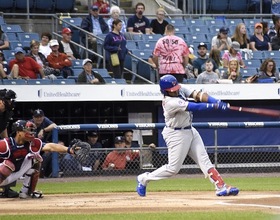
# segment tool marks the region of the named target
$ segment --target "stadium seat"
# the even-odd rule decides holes
[[[30,33],[24,32],[22,33],[18,33],[17,36],[20,42],[26,41],[30,43],[33,40],[40,41],[40,37],[38,33]]]
[[[83,68],[73,68],[72,67],[74,76],[78,76],[83,70]]]
[[[241,19],[236,18],[238,19],[233,19],[229,18],[224,20],[226,26],[231,26],[235,25],[235,26],[239,24],[240,23],[244,23],[242,19],[240,18]]]
[[[162,37],[164,37],[160,34],[154,34],[146,35],[146,34],[142,36],[144,41],[147,42],[152,41],[156,41],[160,39]]]
[[[105,82],[108,84],[127,84],[126,80],[122,78],[121,79],[109,78],[104,78]]]
[[[190,18],[185,20],[186,26],[197,25],[199,25],[204,26],[205,25],[205,21],[201,19],[194,19]]]
[[[280,59],[280,51],[263,51],[264,58],[266,59],[267,58]]]
[[[17,47],[21,47],[26,51],[28,51],[30,48],[30,42],[26,41],[20,41],[22,42],[18,41],[14,41],[10,42],[10,49],[13,50]]]
[[[25,79],[2,79],[3,86],[4,85],[26,85],[27,83]]]
[[[137,49],[138,49],[138,48],[135,41],[127,41],[126,47],[130,50]]]
[[[12,33],[6,33],[7,36],[9,40],[9,42],[19,41],[17,36],[16,33],[10,32]]]
[[[15,56],[14,50],[4,50],[2,51],[6,60],[9,60],[10,58],[14,59],[14,54]]]
[[[20,33],[24,32],[21,27],[20,25],[14,24],[10,25],[12,24],[2,24],[1,26],[1,30],[6,33],[12,32],[15,33]]]
[[[257,69],[255,68],[250,68],[242,69],[241,67],[240,71],[242,75],[242,78],[247,78],[256,74],[257,73]]]
[[[73,18],[63,18],[62,24],[62,26],[63,28],[68,27],[72,29],[73,27],[70,25],[64,22],[63,21],[65,21],[69,23],[78,27],[80,27],[82,20],[82,18],[80,17],[77,17]]]
[[[170,19],[169,22],[171,24],[175,27],[186,26],[186,23],[185,22],[182,18],[178,19],[180,18],[176,19]]]
[[[264,58],[263,51],[252,51],[253,55],[252,59],[256,59],[261,60]]]
[[[75,69],[82,69],[83,67],[82,62],[84,61],[82,60],[73,60],[72,63],[72,68]]]
[[[54,0],[54,5],[55,11],[60,12],[68,12],[66,13],[73,12],[74,10],[75,0],[69,0],[65,1],[59,0]]]
[[[205,20],[205,21],[206,26],[210,27],[208,26],[214,26],[212,25],[216,26],[219,26],[220,28],[224,26],[225,25],[224,20],[225,19],[208,19],[210,20]]]
[[[105,68],[100,69],[94,68],[93,71],[95,71],[99,74],[104,78],[111,78],[111,75],[109,74],[107,69]]]
[[[50,79],[28,79],[27,82],[27,84],[32,85],[48,85],[52,84],[52,80]]]
[[[156,44],[156,41],[151,41],[149,42],[138,42],[138,48],[141,50],[153,50]]]
[[[6,23],[3,17],[1,15],[0,18],[0,25],[5,24],[6,24]]]
[[[256,25],[254,24],[260,22],[260,20],[258,19],[254,19],[244,18],[243,21],[246,27],[253,25]]]
[[[198,42],[211,42],[211,39],[210,41],[207,39],[205,34],[195,34],[197,35],[193,35],[187,40],[189,40],[194,43],[196,42],[200,43]]]
[[[243,61],[246,67],[249,68],[253,68],[251,67],[255,68],[259,68],[261,64],[261,60],[256,60],[258,59],[254,60],[245,60]]]
[[[194,25],[190,27],[189,28],[192,34],[207,34],[209,33],[209,29],[205,26],[200,26]]]
[[[54,79],[53,82],[53,84],[58,84],[65,85],[76,84],[76,83],[75,79]]]

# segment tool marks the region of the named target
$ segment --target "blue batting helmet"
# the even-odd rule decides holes
[[[178,83],[177,79],[174,76],[170,75],[165,75],[160,78],[160,83],[159,81],[161,91],[165,96],[166,92],[173,92],[179,90],[181,87]]]

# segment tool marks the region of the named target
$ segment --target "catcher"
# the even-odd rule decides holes
[[[40,155],[40,151],[46,151],[64,153],[69,153],[74,155],[76,159],[83,163],[86,159],[89,153],[90,147],[86,142],[77,141],[73,141],[69,148],[59,144],[53,143],[48,143],[44,144],[39,138],[35,138],[36,130],[35,124],[29,121],[21,120],[17,120],[13,125],[12,129],[15,134],[15,137],[10,137],[0,140],[0,186],[5,186],[23,176],[24,176],[23,185],[19,194],[19,197],[24,199],[29,198],[43,198],[42,192],[35,190],[39,177],[40,165],[43,160]]]

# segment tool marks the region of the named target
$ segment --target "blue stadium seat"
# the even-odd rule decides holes
[[[69,80],[74,79],[76,83],[78,79],[78,76],[74,76],[76,75],[72,76],[68,76],[67,79],[71,79]]]
[[[18,41],[19,41],[17,36],[16,33],[10,32],[11,33],[6,33],[7,36],[9,40],[9,42]]]
[[[84,61],[82,60],[73,60],[72,63],[72,68],[75,69],[82,69],[83,67],[82,62]]]
[[[27,9],[27,1],[25,0],[15,0],[15,8],[18,9]],[[29,2],[29,9],[33,9],[34,7],[34,0],[28,0]]]
[[[14,58],[15,52],[14,54],[14,50],[4,50],[2,51],[6,60],[8,60],[10,58]]]
[[[176,19],[170,19],[169,22],[171,24],[175,27],[186,26],[186,25],[185,21],[181,18],[176,18],[178,19],[174,18]]]
[[[77,17],[73,18],[63,18],[62,24],[63,29],[64,27],[68,27],[72,29],[72,26],[64,22],[63,21],[65,21],[73,25],[80,27],[82,20],[82,18],[80,17]]]
[[[149,42],[138,42],[138,48],[141,50],[154,50],[156,43],[156,41],[151,41]]]
[[[54,0],[54,3],[55,11],[60,12],[66,12],[68,13],[73,11],[74,10],[75,0],[69,0],[65,1],[59,0]]]
[[[253,25],[254,27],[255,23],[261,22],[259,21],[261,20],[257,19],[244,18],[243,21],[246,27]]]
[[[24,32],[21,27],[20,25],[16,24],[2,24],[1,26],[1,30],[6,33],[12,32],[16,33],[20,33]]]
[[[280,51],[263,51],[264,58],[266,59],[267,58],[280,59]]]
[[[228,18],[224,20],[226,26],[231,26],[235,25],[235,26],[239,24],[240,23],[244,23],[242,19],[241,18],[237,19],[239,18],[235,19]]]
[[[83,68],[73,68],[73,72],[74,76],[78,76],[83,70]]]
[[[53,0],[35,0],[35,9],[43,10],[52,12],[53,10],[54,12],[54,4]]]
[[[18,33],[17,35],[20,42],[27,41],[30,43],[33,40],[40,41],[40,37],[38,33],[34,33],[24,32],[22,33]]]
[[[264,58],[263,51],[252,51],[253,55],[252,59],[256,59],[260,60]]]
[[[210,41],[207,39],[205,34],[194,34],[196,35],[192,35],[189,40],[194,43],[196,42],[200,43],[198,42],[211,42],[211,39]]]
[[[50,79],[28,79],[27,82],[27,84],[32,85],[48,85],[52,84],[52,80]]]
[[[207,26],[200,26],[194,25],[190,27],[189,28],[191,32],[191,33],[196,34],[200,34],[204,33],[202,34],[208,34],[209,32],[209,28],[208,30]]]
[[[100,69],[94,68],[93,71],[95,71],[99,74],[104,78],[112,78],[110,74],[109,74],[107,69],[105,68]]]
[[[104,78],[105,82],[108,84],[127,84],[126,80],[122,78],[121,79],[109,78]]]
[[[220,29],[222,26],[218,25],[209,25],[208,28],[209,28],[209,32],[210,34],[214,34],[217,35],[218,34]]]
[[[6,24],[6,23],[3,17],[1,15],[0,18],[0,25],[5,24]]]
[[[189,18],[185,19],[186,26],[197,25],[203,25],[201,26],[205,25],[205,20],[200,19],[196,19]]]
[[[246,67],[249,68],[259,68],[261,64],[261,60],[256,60],[258,59],[254,60],[250,60],[252,59],[248,60],[245,60],[243,61]]]
[[[240,71],[242,75],[242,78],[247,78],[254,75],[258,72],[256,68],[250,68],[242,69],[241,67]]]
[[[175,32],[176,34],[179,33],[177,34],[183,33],[181,34],[190,33],[190,31],[187,26],[178,26],[176,27],[175,28]]]
[[[12,41],[14,42],[10,42],[10,49],[13,50],[17,47],[21,47],[26,51],[28,51],[30,48],[30,42],[26,41],[21,41],[23,42],[17,41]]]
[[[146,34],[142,36],[144,41],[146,42],[153,41],[157,41],[158,40],[162,37],[164,37],[160,34],[156,34],[146,35]]]
[[[65,85],[76,84],[76,83],[75,79],[54,79],[53,82],[53,84],[58,84]]]
[[[27,83],[25,79],[3,79],[2,81],[3,85],[26,85]]]
[[[138,48],[135,41],[127,41],[127,45],[126,46],[129,50],[138,49]]]
[[[225,25],[224,20],[225,19],[207,19],[209,20],[205,20],[206,27],[207,25],[208,27],[211,26],[216,26],[223,27]]]

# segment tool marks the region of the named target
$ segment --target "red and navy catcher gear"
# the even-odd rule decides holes
[[[165,75],[161,77],[160,80],[159,85],[160,83],[160,89],[162,94],[164,95],[168,94],[165,92],[173,92],[179,90],[181,87],[178,83],[177,79],[174,76],[170,75]]]
[[[28,141],[32,141],[35,137],[37,127],[36,126],[33,122],[29,121],[21,120],[17,120],[19,121],[14,122],[12,127],[12,131],[14,132],[21,131],[25,132],[25,137]]]

